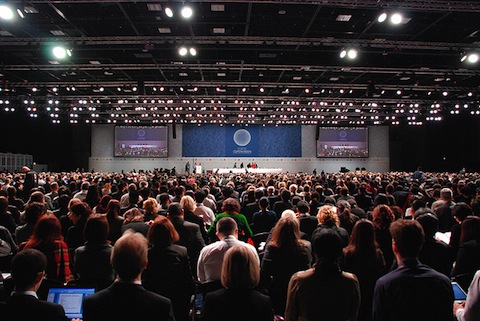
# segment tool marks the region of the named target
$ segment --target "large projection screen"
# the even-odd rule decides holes
[[[369,154],[369,150],[368,127],[346,127],[342,128],[336,127],[319,127],[318,138],[316,142],[317,156],[319,158],[368,158]]]
[[[164,158],[168,157],[168,126],[115,126],[114,153],[114,157],[145,157]]]

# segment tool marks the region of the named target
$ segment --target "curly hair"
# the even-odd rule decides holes
[[[320,207],[318,211],[317,218],[319,224],[332,225],[340,226],[340,222],[337,214],[335,210],[332,206],[328,205],[323,205],[325,206]]]
[[[382,204],[377,206],[376,206],[372,212],[372,221],[374,225],[375,229],[384,230],[384,229],[388,230],[390,226],[391,223],[395,221],[395,215],[388,205],[384,205]]]

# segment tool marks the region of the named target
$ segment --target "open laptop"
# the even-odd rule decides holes
[[[47,300],[49,302],[53,302],[62,305],[65,311],[66,316],[70,319],[75,318],[83,319],[83,310],[82,306],[84,298],[95,293],[95,288],[75,287],[68,287],[66,288],[50,288],[48,293]]]

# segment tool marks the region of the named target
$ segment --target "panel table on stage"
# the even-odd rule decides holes
[[[265,174],[282,173],[282,169],[280,168],[252,168],[248,169],[244,168],[212,168],[212,173],[224,174],[233,173],[231,174],[236,174],[255,173]]]

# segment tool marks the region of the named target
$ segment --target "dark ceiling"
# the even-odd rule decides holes
[[[409,123],[419,125],[458,113],[480,114],[479,91],[479,66],[460,61],[463,54],[480,50],[480,1],[384,1],[380,0],[268,1],[185,1],[193,10],[193,16],[187,21],[177,14],[184,2],[128,1],[41,1],[8,1],[16,13],[13,21],[0,21],[0,48],[1,112],[27,112],[33,117],[45,112],[54,122],[91,123],[228,123],[357,125]],[[62,44],[73,50],[71,57],[62,61],[51,56],[51,48],[56,44]],[[383,12],[390,14],[398,11],[404,14],[404,21],[397,26],[376,19]],[[358,51],[358,59],[351,61],[339,58],[340,50],[354,46]],[[183,46],[196,49],[198,55],[181,57],[177,51]],[[174,17],[168,18],[165,13],[167,5],[174,10]]]

